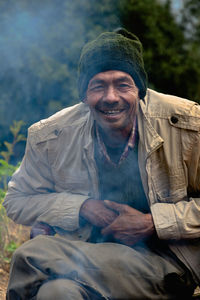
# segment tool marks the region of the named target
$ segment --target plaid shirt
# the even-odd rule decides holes
[[[106,162],[111,164],[116,167],[123,162],[124,159],[128,156],[130,149],[133,149],[135,145],[136,141],[137,129],[137,118],[135,118],[133,123],[133,127],[128,141],[124,150],[117,164],[113,162],[108,154],[107,150],[101,135],[100,134],[97,124],[95,128],[96,130],[97,141],[99,146],[99,151],[101,156]]]

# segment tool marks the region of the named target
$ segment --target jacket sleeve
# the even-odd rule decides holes
[[[16,171],[8,185],[8,191],[4,201],[4,205],[7,211],[8,216],[18,223],[31,226],[35,222],[45,222],[52,226],[56,226],[68,231],[73,231],[79,228],[79,211],[82,204],[89,196],[82,194],[73,194],[66,191],[60,192],[56,192],[54,186],[54,182],[49,164],[47,155],[37,149],[33,143],[31,143],[31,139],[28,137],[25,155],[19,169]]]
[[[187,172],[188,180],[188,201],[180,201],[176,203],[156,203],[151,206],[151,210],[157,233],[160,239],[191,239],[200,238],[200,132],[199,132],[195,143],[191,152],[190,159],[185,163]],[[190,195],[195,195],[195,197],[190,197]]]
[[[200,198],[190,198],[189,202],[185,201],[181,201],[175,204],[160,203],[156,203],[151,207],[151,211],[153,218],[157,234],[160,239],[172,239],[176,240],[183,239],[189,239],[200,238]]]

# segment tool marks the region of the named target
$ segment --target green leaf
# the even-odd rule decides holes
[[[22,126],[25,125],[24,121],[20,120],[21,121],[15,121],[14,119],[13,123],[14,124],[10,126],[10,130],[14,137],[16,137],[21,129]]]
[[[4,144],[8,150],[9,154],[12,154],[13,152],[13,144],[6,141],[5,140]]]
[[[11,241],[7,246],[6,244],[5,250],[10,253],[12,253],[17,249],[18,245],[13,241]]]
[[[0,154],[7,162],[9,160],[10,156],[9,152],[3,151],[1,151]]]
[[[26,141],[26,137],[22,134],[18,134],[16,138],[16,143],[23,141]]]

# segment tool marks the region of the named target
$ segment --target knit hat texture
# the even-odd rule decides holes
[[[106,32],[101,34],[94,40],[88,43],[83,47],[80,58],[79,62],[78,71],[78,87],[80,99],[84,100],[89,82],[92,77],[98,73],[110,70],[117,70],[125,72],[129,74],[133,79],[136,85],[139,89],[139,95],[142,100],[146,94],[147,84],[147,75],[145,71],[144,66],[142,50],[142,45],[138,38],[133,34],[124,29],[120,29],[114,32]]]

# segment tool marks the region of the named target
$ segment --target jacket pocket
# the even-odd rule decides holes
[[[167,173],[164,168],[163,170],[162,168],[162,173],[159,173],[159,176],[157,175],[152,176],[153,183],[155,191],[157,197],[157,201],[161,202],[172,203],[176,203],[182,200],[188,200],[187,191],[183,169],[179,168],[180,169],[173,170],[173,172]]]

